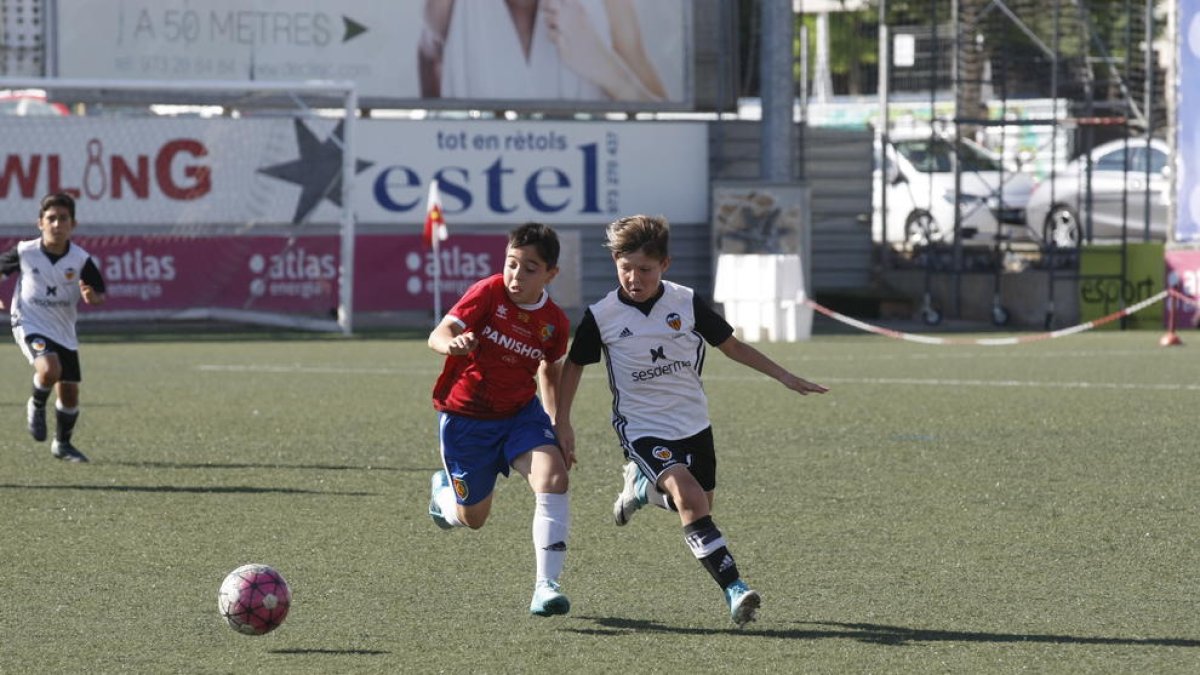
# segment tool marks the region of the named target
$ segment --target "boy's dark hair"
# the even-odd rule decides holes
[[[544,224],[533,222],[528,222],[510,231],[509,236],[508,247],[513,248],[533,246],[538,254],[549,268],[557,267],[560,250],[560,244],[556,232],[550,227]]]
[[[76,207],[74,198],[68,193],[64,192],[50,193],[41,199],[39,214],[39,219],[50,209],[56,207],[62,207],[67,209],[72,220],[75,220],[76,214]]]
[[[606,232],[606,247],[615,255],[622,255],[640,251],[648,257],[664,261],[668,256],[669,236],[669,225],[666,219],[661,216],[634,215],[622,218],[610,224]]]

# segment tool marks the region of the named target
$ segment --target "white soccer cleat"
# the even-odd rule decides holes
[[[613,505],[613,513],[614,521],[617,526],[623,526],[628,523],[634,513],[647,503],[644,492],[639,489],[640,470],[634,462],[628,462],[623,469],[623,487]]]
[[[437,502],[437,496],[440,490],[450,485],[450,480],[445,470],[439,470],[432,475],[431,480],[431,494],[428,509],[428,513],[435,524],[442,529],[451,529],[452,525],[445,519]]]

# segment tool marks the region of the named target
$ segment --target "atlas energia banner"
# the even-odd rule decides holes
[[[362,0],[57,0],[55,28],[47,37],[51,76],[93,79],[268,81],[336,80],[357,82],[360,99],[368,107],[492,107],[497,105],[631,110],[691,109],[691,2],[687,0],[549,0],[515,3],[502,0],[407,0],[399,3]]]
[[[89,252],[105,278],[107,302],[101,307],[80,306],[84,316],[129,315],[168,317],[199,308],[329,317],[335,315],[339,302],[340,244],[337,235],[268,236],[242,235],[80,236],[72,240]],[[451,306],[473,282],[501,271],[507,239],[503,233],[483,235],[455,235],[438,251],[439,284],[433,284],[434,253],[424,246],[419,234],[389,234],[359,235],[356,242],[353,307],[356,312],[385,312],[429,310],[435,287],[445,308]],[[0,282],[0,297],[7,303],[17,279],[16,274]],[[0,250],[8,250],[18,242],[18,238],[0,237]]]
[[[42,195],[63,189],[77,195],[80,223],[111,226],[184,226],[340,223],[345,123],[328,118],[240,118],[0,117],[0,225],[33,224]],[[351,204],[357,223],[421,228],[429,183],[439,180],[443,210],[450,227],[468,226],[504,229],[529,220],[555,224],[606,224],[618,217],[635,213],[661,214],[678,225],[703,224],[708,218],[708,148],[706,124],[697,122],[416,121],[356,119],[350,141],[356,155]]]

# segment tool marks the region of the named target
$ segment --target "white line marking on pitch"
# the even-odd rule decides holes
[[[824,384],[853,384],[958,387],[1039,388],[1118,390],[1187,391],[1200,391],[1200,384],[1087,382],[1083,381],[1067,382],[1018,380],[955,379],[935,378],[852,378],[811,376],[810,380]],[[355,368],[342,366],[270,365],[261,364],[231,365],[204,364],[196,366],[197,370],[209,372],[355,375],[436,374],[438,370],[416,368],[406,369],[367,367]],[[707,380],[768,380],[767,376],[757,375],[730,376],[710,374],[703,377]]]
[[[952,349],[919,352],[899,353],[877,353],[823,355],[811,353],[802,355],[781,356],[775,360],[782,361],[855,361],[872,360],[895,361],[935,361],[948,360],[1013,359],[1016,352],[993,349],[983,350],[966,350],[960,347]],[[1025,359],[1102,358],[1120,356],[1156,358],[1168,352],[1157,349],[1094,351],[1083,350],[1033,351],[1025,351],[1020,354],[1020,358]]]
[[[1070,389],[1146,390],[1181,391],[1200,391],[1200,384],[1142,383],[1086,382],[1082,381],[1070,382],[1039,381],[999,380],[920,378],[831,378],[829,382],[872,384],[888,384],[934,386],[995,387],[1014,387],[1029,388],[1042,387]]]
[[[1200,391],[1200,384],[1142,383],[1085,382],[1081,381],[1070,382],[1002,380],[923,378],[854,378],[824,377],[814,375],[805,379],[824,384],[860,384],[883,385],[962,387],[1002,387],[1125,390],[1192,391]],[[767,376],[735,376],[705,375],[704,380],[747,380],[751,379],[768,380]]]
[[[203,364],[195,366],[196,370],[208,372],[253,373],[306,374],[359,375],[359,374],[374,375],[384,374],[388,375],[417,373],[435,375],[441,371],[425,368],[410,368],[406,369],[371,367],[324,366],[313,366],[296,364],[288,365],[274,365],[258,364],[236,365]]]

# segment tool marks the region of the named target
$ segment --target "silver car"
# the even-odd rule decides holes
[[[1021,225],[1025,222],[1024,207],[1034,186],[1030,176],[1005,166],[999,156],[968,139],[960,139],[919,130],[897,131],[889,137],[887,189],[887,241],[918,245],[952,241],[957,207],[963,236],[989,241],[999,232],[1001,223]],[[879,139],[875,139],[874,206],[873,234],[875,241],[884,241],[883,222],[878,215],[882,212]],[[955,168],[956,163],[959,170],[957,200]]]
[[[1047,243],[1063,247],[1074,247],[1087,238],[1089,219],[1092,239],[1109,239],[1121,237],[1123,227],[1129,240],[1142,240],[1146,226],[1146,204],[1150,207],[1149,229],[1152,239],[1165,240],[1167,235],[1169,182],[1169,147],[1163,142],[1153,138],[1148,145],[1145,139],[1122,139],[1099,145],[1091,151],[1091,192],[1087,190],[1088,179],[1087,156],[1081,156],[1068,163],[1065,168],[1038,184],[1026,205],[1027,226]]]

